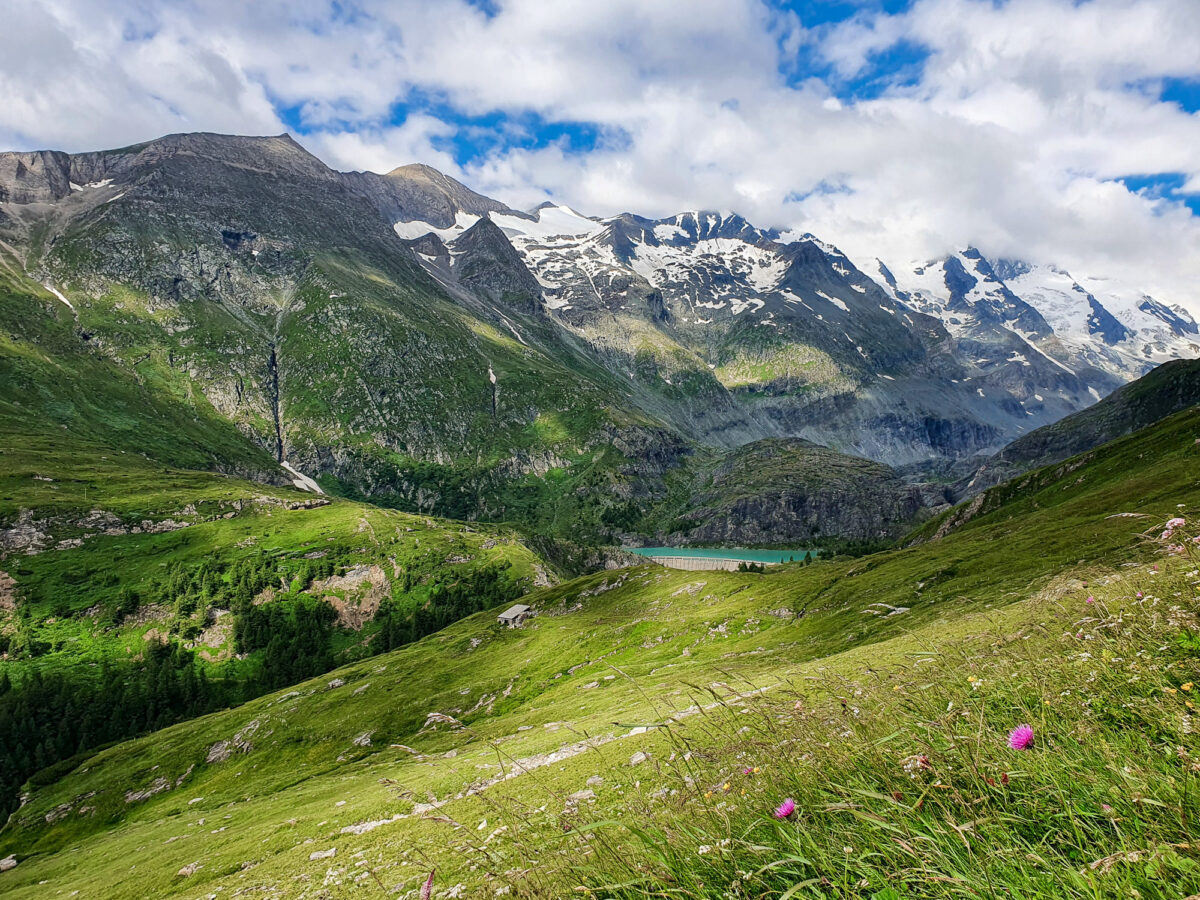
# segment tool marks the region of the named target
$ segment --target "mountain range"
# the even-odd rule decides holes
[[[1163,897],[1200,891],[1189,827],[1196,801],[1180,773],[1198,754],[1190,709],[1200,676],[1194,508],[1200,501],[1200,336],[1188,313],[1126,287],[966,249],[933,261],[854,260],[812,234],[786,234],[717,212],[593,218],[557,204],[516,211],[420,164],[382,174],[334,172],[290,139],[188,134],[102,153],[0,153],[0,820],[0,891],[7,896],[570,896],[798,896],[945,897],[971,895]],[[796,547],[801,561],[735,571],[674,570],[621,551],[632,544]],[[518,601],[530,616],[510,629],[496,615]]]
[[[918,265],[857,264],[821,238],[756,227],[737,215],[695,211],[653,221],[630,213],[600,220],[551,203],[527,212],[513,210],[424,165],[403,166],[385,175],[334,172],[287,136],[260,138],[186,133],[112,151],[0,153],[0,251],[22,276],[42,286],[86,347],[143,383],[158,383],[241,434],[263,457],[252,465],[211,454],[211,467],[441,515],[523,522],[545,533],[613,539],[660,523],[676,484],[691,483],[738,449],[766,440],[803,440],[891,467],[909,481],[969,476],[987,456],[1021,435],[1080,410],[1163,361],[1200,354],[1200,329],[1186,311],[1122,286],[1090,282],[1051,267],[987,258],[973,248]],[[954,497],[934,490],[921,494],[933,509]],[[877,537],[888,530],[877,523],[848,536]],[[812,536],[786,529],[773,535],[781,541]],[[877,491],[856,502],[878,503]]]

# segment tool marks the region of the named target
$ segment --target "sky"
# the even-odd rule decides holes
[[[861,262],[879,257],[896,267],[974,245],[989,255],[1057,265],[1079,276],[1114,278],[1200,314],[1200,2],[1191,0],[402,0],[5,0],[5,49],[0,61],[0,148],[90,150],[121,146],[173,132],[289,133],[335,169],[383,171],[421,161],[519,209],[553,199],[595,216],[630,211],[657,218],[695,208],[739,213],[760,226],[815,233]]]

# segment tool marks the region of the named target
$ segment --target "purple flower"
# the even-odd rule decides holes
[[[1171,519],[1166,523],[1166,527],[1168,530],[1172,530],[1186,526],[1186,520],[1180,517],[1176,517]]]
[[[774,810],[774,817],[781,820],[785,820],[789,818],[794,814],[796,807],[795,801],[791,798],[787,798]]]
[[[1096,601],[1095,600],[1094,596],[1088,596],[1085,603],[1092,604]]]
[[[431,900],[435,873],[436,869],[430,872],[420,891],[420,900]]]
[[[1013,749],[1018,750],[1026,750],[1032,745],[1034,738],[1034,733],[1032,727],[1027,724],[1022,724],[1013,729],[1010,733],[1008,739],[1008,746]]]
[[[1143,592],[1139,591],[1136,594],[1136,598],[1139,599],[1143,599]]]

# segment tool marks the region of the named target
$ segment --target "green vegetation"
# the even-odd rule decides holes
[[[1088,866],[1109,854],[1139,852],[1108,867],[1148,896],[1159,872],[1181,884],[1194,877],[1181,813],[1194,814],[1176,744],[1194,754],[1192,739],[1150,705],[1127,707],[1118,687],[1161,702],[1163,684],[1181,690],[1192,672],[1195,593],[1187,574],[1138,538],[1139,532],[1200,501],[1197,460],[1200,411],[1190,410],[1103,448],[1063,473],[1041,472],[1028,489],[934,541],[851,560],[773,567],[764,574],[672,571],[648,566],[592,575],[529,595],[538,615],[520,629],[503,629],[488,612],[470,616],[417,642],[271,695],[98,752],[34,794],[0,836],[0,854],[16,852],[20,865],[3,877],[11,896],[42,896],[47,890],[191,896],[228,888],[295,894],[318,885],[332,897],[368,890],[415,890],[434,866],[439,890],[561,897],[583,882],[598,896],[636,896],[646,883],[680,886],[679,896],[782,895],[797,882],[819,879],[798,891],[885,891],[935,897],[979,884],[989,870],[962,868],[985,853],[992,869],[1032,892],[1103,893],[1107,873]],[[1070,658],[1088,635],[1143,671],[1099,671]],[[1084,722],[1087,748],[1065,752],[1081,703],[1094,696],[1116,719]],[[1026,720],[1035,726],[1036,749],[1011,761],[1002,747],[1006,729]],[[800,803],[802,828],[773,832],[768,810],[789,793]],[[736,783],[736,801],[716,795],[730,775],[771,760],[781,768],[769,778]],[[1092,809],[1115,786],[1123,790],[1115,829]],[[935,768],[910,781],[901,761],[922,752]],[[914,853],[881,841],[889,814]],[[1130,772],[1085,768],[1128,753]],[[614,818],[641,831],[637,834],[593,824]],[[874,858],[880,866],[866,887],[855,888]],[[1091,591],[1102,612],[1084,623]],[[730,852],[696,854],[725,840]],[[760,689],[764,705],[739,709]],[[1159,602],[1135,606],[1135,589]],[[740,874],[773,863],[749,883]],[[726,706],[738,725],[718,726]],[[676,818],[654,819],[653,802]],[[706,878],[680,872],[685,862]]]
[[[920,648],[903,655],[885,645],[879,663],[856,669],[833,660],[827,670],[786,680],[765,694],[710,694],[699,722],[673,720],[667,726],[669,748],[655,792],[634,793],[601,821],[582,824],[576,846],[592,855],[569,858],[550,880],[566,891],[597,897],[914,897],[1015,896],[1176,898],[1200,890],[1200,847],[1196,839],[1200,745],[1193,723],[1200,682],[1200,602],[1194,568],[1199,555],[1156,572],[1144,566],[965,622],[953,642],[920,632]],[[1025,750],[1008,746],[1009,733],[1028,723],[1033,741]]]
[[[1167,381],[1130,389],[1133,407],[1103,406],[1101,438],[1156,420],[1153,426],[992,489],[891,545],[930,500],[886,468],[798,441],[762,440],[727,453],[690,444],[696,435],[753,430],[721,382],[762,402],[795,393],[810,401],[851,390],[864,352],[848,348],[741,322],[701,356],[646,321],[568,334],[545,317],[436,287],[357,192],[329,203],[321,166],[285,139],[267,140],[251,153],[282,155],[272,177],[226,156],[246,145],[200,136],[197,151],[154,155],[120,199],[0,243],[0,814],[0,853],[19,863],[0,877],[6,897],[414,894],[434,868],[439,896],[738,897],[1140,895],[1199,890],[1195,834],[1197,750],[1190,720],[1200,645],[1195,563],[1142,538],[1146,529],[1200,503],[1200,409],[1156,405]],[[645,565],[604,572],[613,536],[639,530],[706,543],[798,543],[826,550],[817,561],[694,574]],[[494,614],[520,597],[536,614],[518,628],[501,627]],[[294,490],[283,460],[318,478],[328,497]],[[1006,749],[1009,728],[1032,724],[1033,749]],[[897,330],[893,362],[920,349]],[[45,277],[71,294],[71,306],[37,283]],[[555,585],[555,572],[592,573]],[[786,796],[797,811],[771,817]]]

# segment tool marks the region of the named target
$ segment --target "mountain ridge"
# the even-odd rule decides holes
[[[942,275],[912,276],[885,266],[877,282],[835,247],[809,234],[793,240],[732,214],[698,210],[659,220],[628,214],[595,220],[558,204],[520,213],[420,164],[383,174],[334,172],[287,135],[261,138],[182,134],[111,151],[50,157],[0,154],[0,239],[16,249],[32,276],[70,301],[80,334],[122,366],[158,353],[250,439],[330,489],[422,511],[484,519],[528,515],[542,527],[568,527],[549,507],[548,472],[570,484],[598,535],[605,511],[638,495],[648,516],[666,489],[656,458],[682,460],[704,448],[729,451],[766,438],[800,438],[900,468],[917,478],[995,451],[1012,439],[1090,404],[1165,355],[1200,351],[1184,319],[1168,321],[1130,301],[1110,321],[1076,298],[1104,326],[1094,334],[1057,333],[1037,306],[1014,293],[978,251],[969,250],[942,265]],[[1106,342],[1153,321],[1151,359]],[[999,269],[1026,278],[1035,268],[1007,261]],[[634,457],[613,450],[613,433],[623,433]]]

